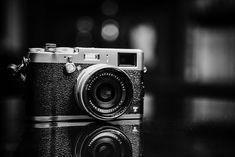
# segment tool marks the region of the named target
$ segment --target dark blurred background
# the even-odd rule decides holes
[[[152,0],[131,0],[127,1],[115,0],[2,0],[0,5],[1,9],[0,42],[0,68],[1,72],[0,83],[1,91],[0,95],[1,141],[1,150],[9,155],[17,148],[24,126],[24,84],[12,77],[6,68],[9,63],[20,63],[23,56],[27,54],[29,47],[43,47],[45,43],[52,42],[60,46],[75,47],[73,46],[88,47],[133,48],[141,48],[145,53],[145,64],[148,70],[145,76],[146,93],[144,107],[144,122],[146,130],[145,142],[151,139],[152,143],[146,142],[147,146],[146,156],[153,156],[157,153],[161,156],[214,156],[235,155],[231,148],[235,146],[232,132],[235,130],[235,102],[234,98],[235,86],[235,0],[160,0],[156,1]],[[186,129],[187,135],[181,132],[177,134],[173,133],[168,136],[168,130]],[[217,140],[218,136],[223,138]]]

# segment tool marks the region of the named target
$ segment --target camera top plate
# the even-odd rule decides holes
[[[42,48],[30,48],[29,54],[29,58],[31,63],[64,63],[68,62],[68,57],[73,63],[86,64],[107,64],[120,67],[121,68],[133,70],[143,70],[144,68],[144,54],[142,50],[138,49],[126,49],[104,48],[93,48],[77,47],[73,48],[69,47],[57,47],[53,49],[56,51],[46,51],[46,49]],[[122,63],[123,61],[123,64],[119,64]],[[130,63],[128,64],[125,63]]]

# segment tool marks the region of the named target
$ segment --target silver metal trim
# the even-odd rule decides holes
[[[32,126],[35,128],[48,128],[63,127],[67,127],[76,126],[74,127],[79,126],[85,126],[91,123],[92,122],[78,122],[80,123],[76,122],[77,123],[73,122],[60,122],[52,123],[49,122],[45,123],[37,123]]]
[[[75,115],[71,116],[33,116],[32,119],[33,121],[44,122],[49,122],[60,121],[77,120],[90,120],[94,119],[93,120],[95,119],[91,117],[87,115],[78,115],[74,116]],[[117,120],[132,119],[140,119],[142,116],[142,114],[125,114],[117,118]]]
[[[90,122],[92,121],[86,122],[80,121],[82,122],[56,122],[50,123],[52,122],[37,123],[33,124],[33,127],[36,128],[48,128],[65,127],[75,127],[86,126],[92,123],[96,123],[94,122]],[[133,120],[117,120],[108,122],[107,124],[118,125],[138,125],[142,122],[141,121],[140,119],[135,119]]]
[[[33,63],[66,63],[69,56],[73,57],[73,62],[75,63],[88,64],[107,64],[111,65],[118,66],[118,53],[133,53],[137,54],[137,63],[136,67],[125,67],[121,66],[118,68],[124,69],[143,70],[144,68],[144,52],[138,49],[118,49],[98,48],[83,48],[79,47],[74,49],[78,51],[76,51],[72,53],[68,53],[71,51],[65,52],[63,52],[59,51],[54,53],[52,52],[45,52],[43,51],[39,48],[30,48],[29,55],[30,61]],[[100,59],[98,60],[88,60],[84,59],[84,55],[89,53],[100,54]]]

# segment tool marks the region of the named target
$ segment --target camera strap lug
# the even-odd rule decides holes
[[[147,67],[145,65],[143,71],[144,69],[144,73],[148,72],[147,71]]]

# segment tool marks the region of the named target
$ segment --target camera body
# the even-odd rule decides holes
[[[105,120],[105,121],[117,119],[138,119],[142,117],[143,113],[143,102],[144,92],[143,77],[144,73],[143,56],[143,52],[138,49],[118,49],[96,48],[86,48],[78,47],[74,48],[66,47],[57,47],[38,48],[30,48],[28,56],[30,62],[27,66],[26,76],[27,98],[27,114],[35,121],[57,121],[80,120],[90,119]]]
[[[34,123],[33,125],[29,125],[25,131],[22,142],[19,146],[16,152],[18,156],[60,156],[83,157],[106,156],[135,157],[142,156],[143,151],[142,140],[142,123],[138,120],[119,120],[121,121],[103,122],[58,122]]]

